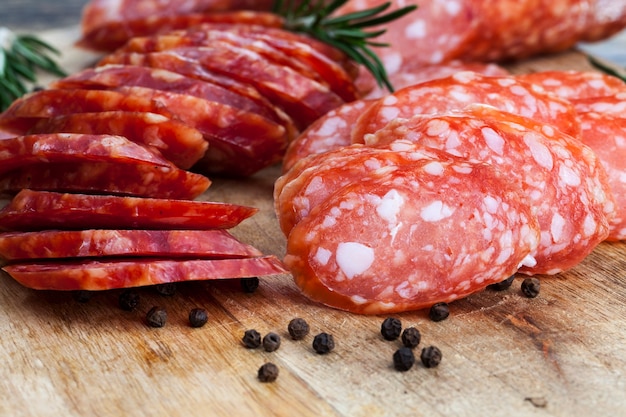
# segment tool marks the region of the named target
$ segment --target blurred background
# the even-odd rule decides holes
[[[88,0],[0,0],[0,27],[5,26],[12,30],[23,31],[34,31],[78,25],[80,21],[82,8]],[[602,42],[591,44],[581,44],[580,49],[601,58],[605,59],[626,68],[626,30],[610,39]]]

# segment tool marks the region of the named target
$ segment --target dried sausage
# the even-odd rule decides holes
[[[251,257],[261,256],[263,254],[255,248],[238,240],[226,230],[160,230],[89,229],[80,231],[68,230],[49,230],[33,232],[8,232],[0,234],[0,257],[12,262],[23,260],[103,257],[156,257],[179,258],[216,259]]]
[[[359,182],[350,184],[334,193],[294,227],[289,236],[284,262],[294,275],[295,282],[305,295],[318,302],[355,313],[378,314],[426,308],[437,302],[448,302],[466,296],[515,273],[537,243],[538,231],[529,207],[520,197],[518,188],[513,188],[491,165],[443,158],[426,159],[412,163],[381,168]],[[463,230],[463,234],[450,235],[452,230]]]
[[[110,229],[194,229],[200,230],[232,228],[256,213],[258,209],[240,205],[216,202],[167,199],[144,198],[109,195],[96,195],[35,191],[24,188],[0,212],[0,230],[15,231],[33,231],[49,229],[69,229],[76,230],[93,228]]]
[[[108,261],[79,261],[14,264],[3,267],[4,271],[17,281],[28,288],[44,290],[88,290],[92,291],[143,286],[188,281],[241,278],[282,274],[286,272],[281,262],[274,255],[249,258],[206,260],[158,260],[144,259]]]

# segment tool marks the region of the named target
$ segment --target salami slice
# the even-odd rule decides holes
[[[265,256],[252,258],[207,260],[152,260],[148,259],[127,261],[122,260],[118,261],[61,262],[14,264],[1,268],[18,282],[29,288],[43,290],[88,290],[92,291],[143,286],[176,282],[206,280],[242,278],[283,274],[287,271],[275,256]]]
[[[35,231],[49,229],[68,229],[77,230],[94,228],[103,229],[192,229],[200,230],[232,228],[256,213],[259,209],[238,205],[214,202],[167,199],[141,198],[124,196],[76,194],[70,193],[42,192],[25,189],[17,194],[0,212],[0,229],[8,231]]]
[[[278,120],[269,105],[265,105],[214,83],[204,81],[161,69],[131,65],[106,65],[98,67],[89,68],[51,83],[52,88],[77,89],[114,89],[124,86],[132,86],[145,87],[165,91],[190,95],[231,106],[241,110],[253,112],[272,120]]]
[[[142,54],[141,53],[111,54],[102,59],[99,65],[110,65],[114,64],[143,66],[168,70],[183,75],[219,85],[256,102],[261,106],[266,106],[273,116],[271,120],[281,123],[286,129],[290,138],[295,137],[297,130],[293,119],[287,115],[282,109],[273,104],[254,87],[234,79],[229,76],[219,74],[206,69],[196,61],[188,59],[177,50],[167,50],[167,51]]]
[[[29,134],[48,133],[76,133],[96,135],[104,134],[122,136],[133,142],[154,147],[168,160],[181,169],[189,169],[203,157],[208,147],[208,143],[200,131],[184,123],[153,113],[130,112],[124,111],[107,111],[91,113],[79,113],[42,119],[36,122],[30,130]]]
[[[571,71],[547,71],[516,75],[517,79],[539,85],[545,90],[565,99],[571,100],[584,99],[603,96],[609,96],[626,91],[626,83],[618,78],[604,73],[592,71]]]
[[[605,96],[591,97],[573,100],[571,100],[574,105],[576,110],[580,113],[587,112],[593,112],[607,114],[622,117],[626,112],[626,90],[612,95]]]
[[[255,24],[273,27],[282,27],[284,20],[276,14],[250,11],[235,11],[231,12],[211,13],[191,13],[167,15],[151,15],[120,21],[113,21],[104,23],[90,30],[85,30],[77,45],[84,48],[109,52],[121,47],[132,37],[151,35],[156,33],[185,28],[196,25],[209,22]]]
[[[375,134],[368,137],[369,145],[387,143],[396,139],[409,139],[425,146],[445,151],[463,158],[483,161],[497,166],[509,175],[510,180],[520,184],[539,222],[542,239],[535,253],[536,265],[527,265],[520,270],[529,274],[555,274],[574,267],[608,236],[609,220],[614,214],[615,207],[607,181],[606,174],[594,152],[580,141],[546,125],[484,106],[475,106],[463,112],[450,115],[420,115],[404,120],[399,119],[392,122]]]
[[[516,114],[552,125],[567,134],[577,137],[581,133],[576,111],[570,102],[548,93],[536,85],[517,80],[513,77],[490,77],[471,72],[459,72],[453,76],[422,83],[399,90],[393,94],[378,100],[364,112],[358,120],[353,130],[352,138],[354,143],[362,143],[365,134],[373,133],[395,118],[408,118],[418,114],[430,114],[454,110],[460,110],[471,104],[486,104],[507,112]]]
[[[156,103],[143,97],[131,96],[115,91],[74,89],[70,90],[58,89],[36,91],[17,100],[4,112],[0,114],[0,128],[19,134],[26,134],[32,125],[40,119],[79,113],[110,111],[148,112],[160,114],[172,118],[172,113]]]
[[[239,241],[226,230],[128,230],[87,229],[78,231],[64,230],[51,230],[32,232],[9,232],[0,234],[0,257],[12,262],[28,260],[106,257],[156,257],[213,259],[242,258],[262,256],[262,253],[253,247]]]
[[[373,101],[356,100],[345,104],[329,112],[315,121],[300,135],[290,143],[283,158],[283,172],[286,172],[292,168],[294,164],[308,155],[317,154],[343,147],[351,144],[351,135],[353,126],[358,118]]]
[[[246,112],[224,104],[206,100],[193,96],[140,87],[121,87],[117,90],[127,95],[141,97],[154,102],[159,106],[169,109],[178,119],[201,132],[210,144],[206,154],[196,167],[206,173],[216,173],[237,176],[248,176],[263,168],[280,161],[286,149],[288,138],[284,127],[257,114]]]
[[[438,160],[426,159],[412,163],[381,168],[359,182],[351,184],[337,191],[294,227],[288,239],[287,252],[284,261],[302,292],[311,299],[336,308],[364,314],[379,314],[419,309],[464,297],[515,273],[537,243],[538,234],[529,205],[520,200],[519,189],[514,188],[489,165],[449,159]],[[450,232],[463,229],[462,235]]]
[[[173,165],[169,167],[158,167],[144,163],[121,164],[115,163],[89,162],[65,163],[60,162],[22,166],[0,177],[0,191],[12,195],[25,188],[44,191],[109,194],[143,197],[183,199],[193,199],[204,193],[210,184],[210,180],[203,175],[179,169]]]
[[[595,152],[607,172],[609,185],[616,202],[616,216],[611,220],[609,233],[607,240],[614,241],[626,239],[626,118],[614,115],[592,112],[580,113],[582,132],[582,141]]]

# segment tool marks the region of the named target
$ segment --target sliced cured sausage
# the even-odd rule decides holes
[[[47,133],[77,133],[97,135],[104,134],[122,136],[133,142],[154,147],[168,160],[180,168],[189,169],[203,157],[208,147],[208,143],[200,131],[184,123],[153,113],[118,111],[105,111],[92,113],[78,113],[41,119],[35,123],[29,132],[30,134]]]
[[[609,185],[616,202],[616,216],[610,221],[610,230],[607,239],[611,241],[626,240],[626,118],[615,115],[592,112],[580,113],[582,132],[582,141],[596,153],[607,173]]]
[[[142,54],[141,53],[111,54],[102,59],[99,65],[108,65],[115,64],[143,66],[168,70],[183,75],[219,85],[256,102],[261,106],[266,106],[273,116],[271,120],[281,123],[286,128],[290,138],[294,137],[297,131],[294,121],[281,109],[273,104],[254,87],[236,80],[231,77],[213,72],[205,68],[197,61],[188,59],[177,50],[167,50],[167,51]]]
[[[571,100],[576,109],[579,113],[588,112],[593,112],[613,115],[621,117],[626,113],[626,90],[612,95],[605,96],[591,97],[573,100]]]
[[[39,119],[79,113],[110,111],[148,112],[161,114],[167,117],[172,117],[171,112],[154,102],[143,97],[131,96],[115,91],[73,89],[69,90],[61,89],[51,89],[38,91],[25,96],[17,100],[4,112],[0,114],[0,128],[19,134],[26,134],[32,125]]]
[[[250,11],[234,11],[232,12],[210,13],[191,13],[167,15],[152,15],[134,18],[122,21],[112,21],[104,23],[90,30],[84,31],[81,39],[77,42],[77,46],[100,51],[112,51],[122,46],[133,37],[150,35],[160,32],[164,32],[177,29],[182,29],[199,24],[211,22],[253,24],[274,27],[282,27],[284,20],[275,14]]]
[[[352,138],[354,143],[362,143],[365,134],[373,133],[395,118],[408,118],[418,114],[430,114],[454,110],[460,110],[471,104],[486,104],[508,112],[553,125],[565,133],[578,137],[581,132],[576,111],[570,102],[546,92],[536,85],[517,80],[513,77],[490,77],[471,72],[459,72],[453,76],[422,83],[399,90],[388,96],[380,99],[366,110],[356,122]]]
[[[173,165],[169,167],[160,167],[144,163],[119,164],[115,163],[89,162],[65,163],[60,162],[22,166],[5,174],[0,177],[0,191],[12,195],[26,188],[42,191],[111,194],[141,197],[184,199],[193,199],[204,193],[210,184],[210,180],[203,175],[179,169]]]
[[[176,282],[206,280],[241,278],[282,274],[286,272],[280,261],[274,256],[264,256],[251,258],[207,260],[156,260],[144,259],[112,261],[90,261],[14,264],[3,267],[4,271],[21,284],[29,288],[43,290],[87,290],[92,291],[143,286]]]
[[[140,87],[121,87],[117,90],[127,95],[141,97],[154,102],[172,112],[175,117],[202,132],[209,145],[206,155],[195,167],[206,173],[216,173],[237,176],[248,176],[280,160],[287,146],[287,133],[283,126],[256,114],[240,110],[224,104],[206,100],[193,96]]]
[[[52,88],[77,89],[113,89],[125,86],[134,86],[143,87],[195,96],[208,100],[229,105],[241,110],[253,112],[272,120],[276,121],[276,114],[271,109],[269,105],[262,105],[258,102],[214,83],[184,76],[180,74],[162,69],[132,65],[106,65],[98,67],[89,68],[51,83]]]
[[[397,166],[388,166],[372,172],[369,176],[337,191],[295,226],[288,237],[287,252],[284,261],[302,292],[314,300],[336,308],[358,313],[379,314],[425,308],[437,302],[449,302],[480,290],[515,273],[536,245],[539,234],[529,207],[520,197],[518,188],[512,187],[491,165],[443,158],[439,160],[427,159]],[[456,230],[463,230],[463,235],[450,233]]]
[[[15,193],[24,188],[51,191],[74,191],[92,193],[109,193],[151,197],[192,199],[203,193],[211,184],[210,180],[202,175],[179,169],[156,152],[147,147],[136,144],[121,136],[58,133],[21,136],[0,141],[0,192]]]
[[[527,265],[520,270],[529,274],[555,274],[571,268],[579,263],[602,241],[608,236],[609,220],[614,214],[615,207],[604,169],[594,152],[580,141],[546,125],[484,106],[475,106],[465,111],[446,115],[419,115],[409,119],[392,121],[373,135],[368,136],[368,143],[372,145],[391,142],[395,139],[407,139],[463,158],[484,161],[500,168],[509,175],[509,180],[520,184],[539,222],[541,230],[541,241],[535,253],[536,265]]]
[[[329,112],[312,123],[306,130],[290,143],[283,158],[283,172],[287,172],[296,163],[303,158],[309,155],[321,153],[343,147],[351,144],[351,135],[353,126],[358,118],[373,101],[356,100],[345,104]]]
[[[79,231],[63,230],[51,230],[32,232],[9,232],[0,234],[0,257],[12,262],[23,260],[110,257],[155,257],[217,259],[251,257],[262,256],[262,253],[255,248],[238,240],[226,230],[126,230],[88,229]]]
[[[626,83],[618,78],[604,73],[593,71],[571,71],[547,71],[516,75],[517,79],[539,85],[545,90],[565,99],[573,100],[612,95],[626,91]]]
[[[75,230],[95,228],[104,229],[195,229],[199,230],[232,228],[256,213],[258,209],[239,205],[215,202],[167,199],[141,198],[124,196],[42,192],[25,189],[17,194],[0,212],[0,229],[10,231],[33,231],[49,229],[70,229]]]

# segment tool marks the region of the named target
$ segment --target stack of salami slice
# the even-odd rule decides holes
[[[409,86],[385,97],[349,103],[317,121],[289,146],[283,175],[275,184],[275,206],[282,230],[289,239],[285,261],[305,295],[337,308],[363,313],[380,313],[416,309],[461,298],[517,273],[532,275],[553,275],[575,267],[602,241],[625,239],[626,128],[624,115],[626,86],[621,80],[599,73],[571,71],[488,77],[469,71]]]

